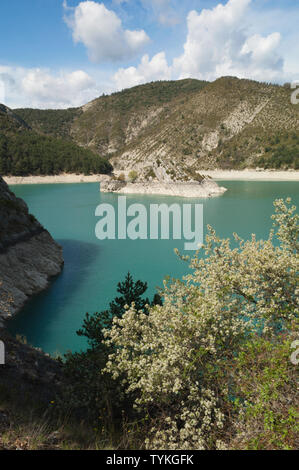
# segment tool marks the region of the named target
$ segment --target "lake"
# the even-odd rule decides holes
[[[27,185],[10,186],[16,195],[26,201],[31,211],[63,247],[65,264],[62,274],[52,282],[48,289],[31,300],[24,308],[8,325],[11,333],[25,335],[29,343],[50,353],[63,353],[68,350],[77,351],[86,347],[86,341],[75,334],[81,326],[86,312],[92,313],[106,309],[109,303],[116,295],[116,285],[130,271],[135,280],[140,279],[148,282],[148,297],[152,297],[157,286],[161,286],[165,276],[182,277],[188,270],[188,265],[178,259],[174,253],[176,247],[183,253],[184,240],[98,240],[95,235],[95,227],[98,220],[95,216],[95,210],[99,203],[108,203],[116,207],[118,199],[117,194],[101,194],[97,183],[77,184]],[[294,203],[299,207],[299,182],[268,182],[224,181],[218,183],[229,189],[223,196],[207,199],[185,199],[173,197],[127,195],[128,204],[141,203],[148,207],[152,203],[180,204],[199,203],[204,205],[204,225],[211,224],[221,237],[230,237],[234,231],[245,239],[255,232],[258,238],[266,238],[272,223],[273,199],[291,197]]]

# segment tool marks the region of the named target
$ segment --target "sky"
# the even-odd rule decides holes
[[[80,106],[101,95],[155,80],[175,80],[189,77],[211,81],[227,75],[267,82],[282,83],[299,79],[299,0],[89,0],[0,0],[0,101],[10,107],[63,108]]]

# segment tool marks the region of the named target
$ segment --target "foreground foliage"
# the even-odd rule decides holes
[[[69,416],[97,435],[102,443],[107,442],[112,447],[130,449],[276,449],[296,449],[298,445],[298,370],[291,360],[292,346],[298,335],[298,236],[299,232],[298,217],[290,201],[276,200],[275,205],[274,226],[267,240],[257,241],[254,235],[249,241],[242,241],[236,234],[233,241],[219,239],[210,227],[206,241],[204,256],[196,255],[190,262],[193,272],[181,280],[165,281],[162,303],[158,296],[151,304],[143,297],[147,287],[146,283],[134,282],[130,274],[118,287],[119,297],[110,303],[109,310],[86,317],[79,335],[87,337],[90,346],[86,352],[68,354],[64,368],[63,387],[53,406],[53,416],[58,422]]]
[[[113,380],[109,374],[101,374],[111,353],[112,349],[104,343],[104,329],[112,328],[113,318],[121,318],[125,312],[127,307],[133,303],[137,306],[138,311],[146,313],[149,299],[143,297],[147,289],[147,284],[139,280],[135,282],[129,272],[124,281],[117,284],[117,291],[120,295],[110,302],[108,310],[96,313],[92,315],[86,314],[82,328],[76,333],[80,336],[87,338],[89,347],[86,351],[78,353],[70,353],[66,354],[65,371],[68,383],[60,400],[62,409],[69,408],[70,413],[74,413],[99,427],[113,431],[121,420],[125,409],[130,414],[133,405],[124,394],[124,390],[119,380]],[[151,305],[161,304],[161,298],[156,294]]]
[[[165,283],[164,305],[151,308],[147,316],[132,305],[121,319],[115,317],[112,329],[106,329],[106,345],[114,349],[105,368],[116,379],[122,378],[127,394],[134,397],[134,405],[140,416],[148,422],[146,444],[147,448],[180,449],[206,449],[225,448],[234,410],[233,402],[239,392],[235,385],[229,363],[241,360],[239,354],[253,332],[261,334],[259,341],[273,341],[279,332],[288,333],[298,316],[298,217],[295,213],[295,207],[278,199],[275,204],[276,212],[274,217],[278,230],[276,234],[272,230],[267,241],[257,241],[254,236],[246,243],[235,234],[236,248],[232,248],[229,240],[220,240],[211,228],[206,241],[204,258],[199,258],[198,254],[191,260],[192,274],[185,277],[184,282],[176,281]],[[263,391],[260,387],[251,397],[252,403],[246,411],[245,418],[254,408],[257,415],[256,419],[263,423],[268,409],[257,408]],[[266,432],[263,447],[288,448],[287,435],[283,434],[273,442]],[[252,369],[252,383],[261,379],[260,372]],[[285,426],[292,429],[293,411],[288,409],[291,415]],[[290,387],[288,400],[294,400],[294,388]],[[238,381],[243,394],[242,383],[246,383],[246,375]],[[273,370],[273,364],[269,357],[266,366]],[[279,361],[287,360],[285,350]],[[263,381],[270,381],[269,375],[265,374]],[[280,411],[276,415],[277,420],[285,412]],[[270,393],[269,408],[274,399]],[[274,245],[275,238],[280,245]]]
[[[234,383],[239,399],[235,402],[237,410],[234,426],[235,434],[229,442],[228,447],[235,449],[263,450],[280,449],[289,450],[298,448],[299,422],[298,372],[295,365],[290,361],[290,352],[294,335],[288,334],[280,335],[273,341],[257,337],[243,346],[238,357],[232,365]]]

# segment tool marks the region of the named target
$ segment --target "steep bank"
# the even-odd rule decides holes
[[[0,176],[0,324],[21,309],[25,302],[32,296],[46,288],[50,278],[60,273],[63,265],[62,248],[54,241],[49,233],[28,211],[27,205],[10,191],[4,180]]]

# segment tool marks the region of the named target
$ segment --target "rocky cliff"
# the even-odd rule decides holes
[[[46,288],[50,278],[60,273],[63,265],[62,248],[54,241],[50,235],[33,216],[29,214],[27,205],[13,194],[0,176],[0,327],[4,320],[17,312],[31,296]]]

